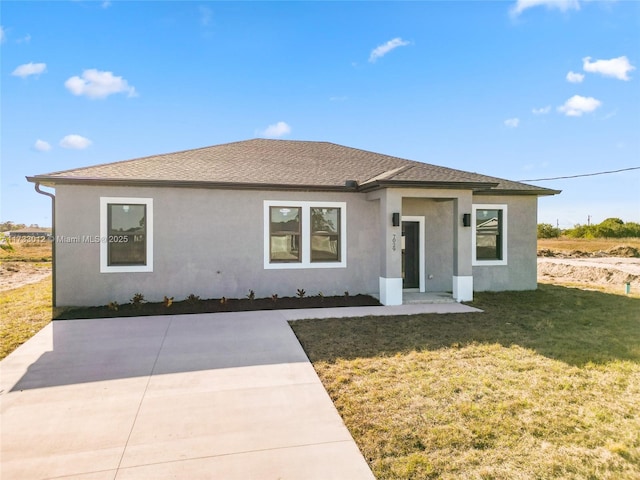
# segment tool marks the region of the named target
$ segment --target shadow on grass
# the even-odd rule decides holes
[[[534,350],[544,356],[579,366],[589,363],[601,364],[616,360],[640,361],[640,300],[616,295],[557,286],[540,284],[538,290],[523,292],[477,293],[473,306],[483,309],[484,313],[468,314],[426,315],[316,320],[305,320],[292,323],[292,327],[312,362],[390,355],[415,350],[433,350],[445,348],[459,348],[473,343],[515,345]]]

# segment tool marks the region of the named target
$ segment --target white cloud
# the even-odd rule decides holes
[[[566,80],[571,83],[581,83],[584,79],[585,75],[584,74],[576,73],[572,71],[569,71],[566,76]]]
[[[628,73],[636,68],[630,64],[628,58],[624,56],[619,57],[608,60],[597,60],[590,63],[591,57],[587,57],[583,58],[583,70],[592,73],[598,73],[604,76],[613,77],[618,79],[627,81],[630,80]]]
[[[112,72],[106,71],[100,71],[96,69],[83,70],[82,78],[76,76],[70,77],[65,83],[65,87],[73,94],[79,96],[84,95],[92,99],[103,98],[116,93],[127,93],[129,97],[137,96],[135,88],[129,85],[127,81],[122,77],[114,76]]]
[[[25,78],[31,75],[38,75],[46,71],[46,63],[30,63],[21,65],[16,68],[12,73],[13,76],[18,76],[22,78]]]
[[[557,9],[561,11],[575,10],[579,10],[580,8],[579,0],[517,0],[515,5],[510,10],[511,15],[515,17],[519,15],[524,11],[530,8],[541,6],[544,6],[549,9]]]
[[[281,121],[274,124],[270,125],[265,129],[259,132],[259,135],[269,138],[277,138],[285,135],[291,133],[291,127],[285,122]]]
[[[24,37],[16,40],[16,43],[20,44],[21,43],[30,43],[31,37],[31,36],[32,35],[28,34]]]
[[[200,17],[200,21],[203,26],[209,26],[211,22],[212,18],[212,10],[209,8],[204,6],[200,6],[199,9]]]
[[[511,118],[504,121],[505,126],[509,127],[510,128],[516,128],[519,126],[519,122],[520,122],[519,118]]]
[[[72,134],[64,137],[59,143],[61,147],[69,149],[74,149],[79,150],[84,149],[88,147],[92,144],[91,140],[76,134]]]
[[[40,139],[37,139],[33,147],[36,150],[41,152],[45,152],[51,150],[51,145],[47,142]]]
[[[368,61],[374,63],[377,59],[382,57],[394,49],[402,46],[406,46],[411,43],[407,41],[403,41],[400,37],[397,37],[373,49],[371,53]]]
[[[329,97],[329,100],[333,102],[342,102],[348,100],[348,97],[346,96],[333,96]]]
[[[0,43],[4,43],[4,42],[6,38],[6,34],[3,26],[0,25]]]
[[[106,0],[102,2],[101,6],[103,9],[107,9],[108,8],[112,5],[111,1],[107,0]]]
[[[548,114],[551,110],[551,106],[549,105],[544,107],[538,108],[533,108],[532,111],[533,114],[538,115]]]
[[[592,112],[601,106],[602,102],[592,97],[584,97],[579,95],[575,95],[569,99],[561,106],[557,108],[558,111],[568,116],[582,116],[582,114]]]

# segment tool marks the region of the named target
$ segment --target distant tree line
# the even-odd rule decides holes
[[[640,223],[630,222],[625,223],[621,219],[612,217],[605,219],[602,223],[591,225],[585,225],[577,224],[573,228],[564,230],[557,228],[550,224],[538,224],[537,228],[538,238],[557,238],[561,236],[566,236],[572,238],[621,238],[640,237]]]
[[[7,221],[3,222],[0,222],[0,231],[3,232],[16,230],[20,230],[28,227],[33,228],[39,228],[39,224],[34,224],[28,225],[20,223],[21,224],[17,224],[11,221]]]
[[[0,231],[9,231],[22,229],[27,227],[25,224],[17,224],[11,221],[0,222]]]

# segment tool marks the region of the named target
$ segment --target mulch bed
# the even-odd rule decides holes
[[[135,305],[131,303],[111,307],[107,306],[85,307],[66,310],[56,315],[54,319],[77,319],[146,316],[228,312],[312,308],[344,307],[349,306],[378,306],[382,304],[376,299],[368,295],[357,294],[359,295],[322,297],[318,296],[302,297],[282,297],[275,300],[271,298],[247,299],[211,299],[192,301],[185,300],[173,302],[168,306],[164,302],[154,303],[142,303]]]

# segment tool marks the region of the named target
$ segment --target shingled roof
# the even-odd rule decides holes
[[[326,142],[254,139],[243,141],[75,169],[28,177],[29,181],[51,186],[58,184],[99,184],[149,186],[171,186],[217,188],[240,188],[368,191],[391,186],[404,186],[471,189],[478,193],[553,195],[559,191],[376,153]]]

